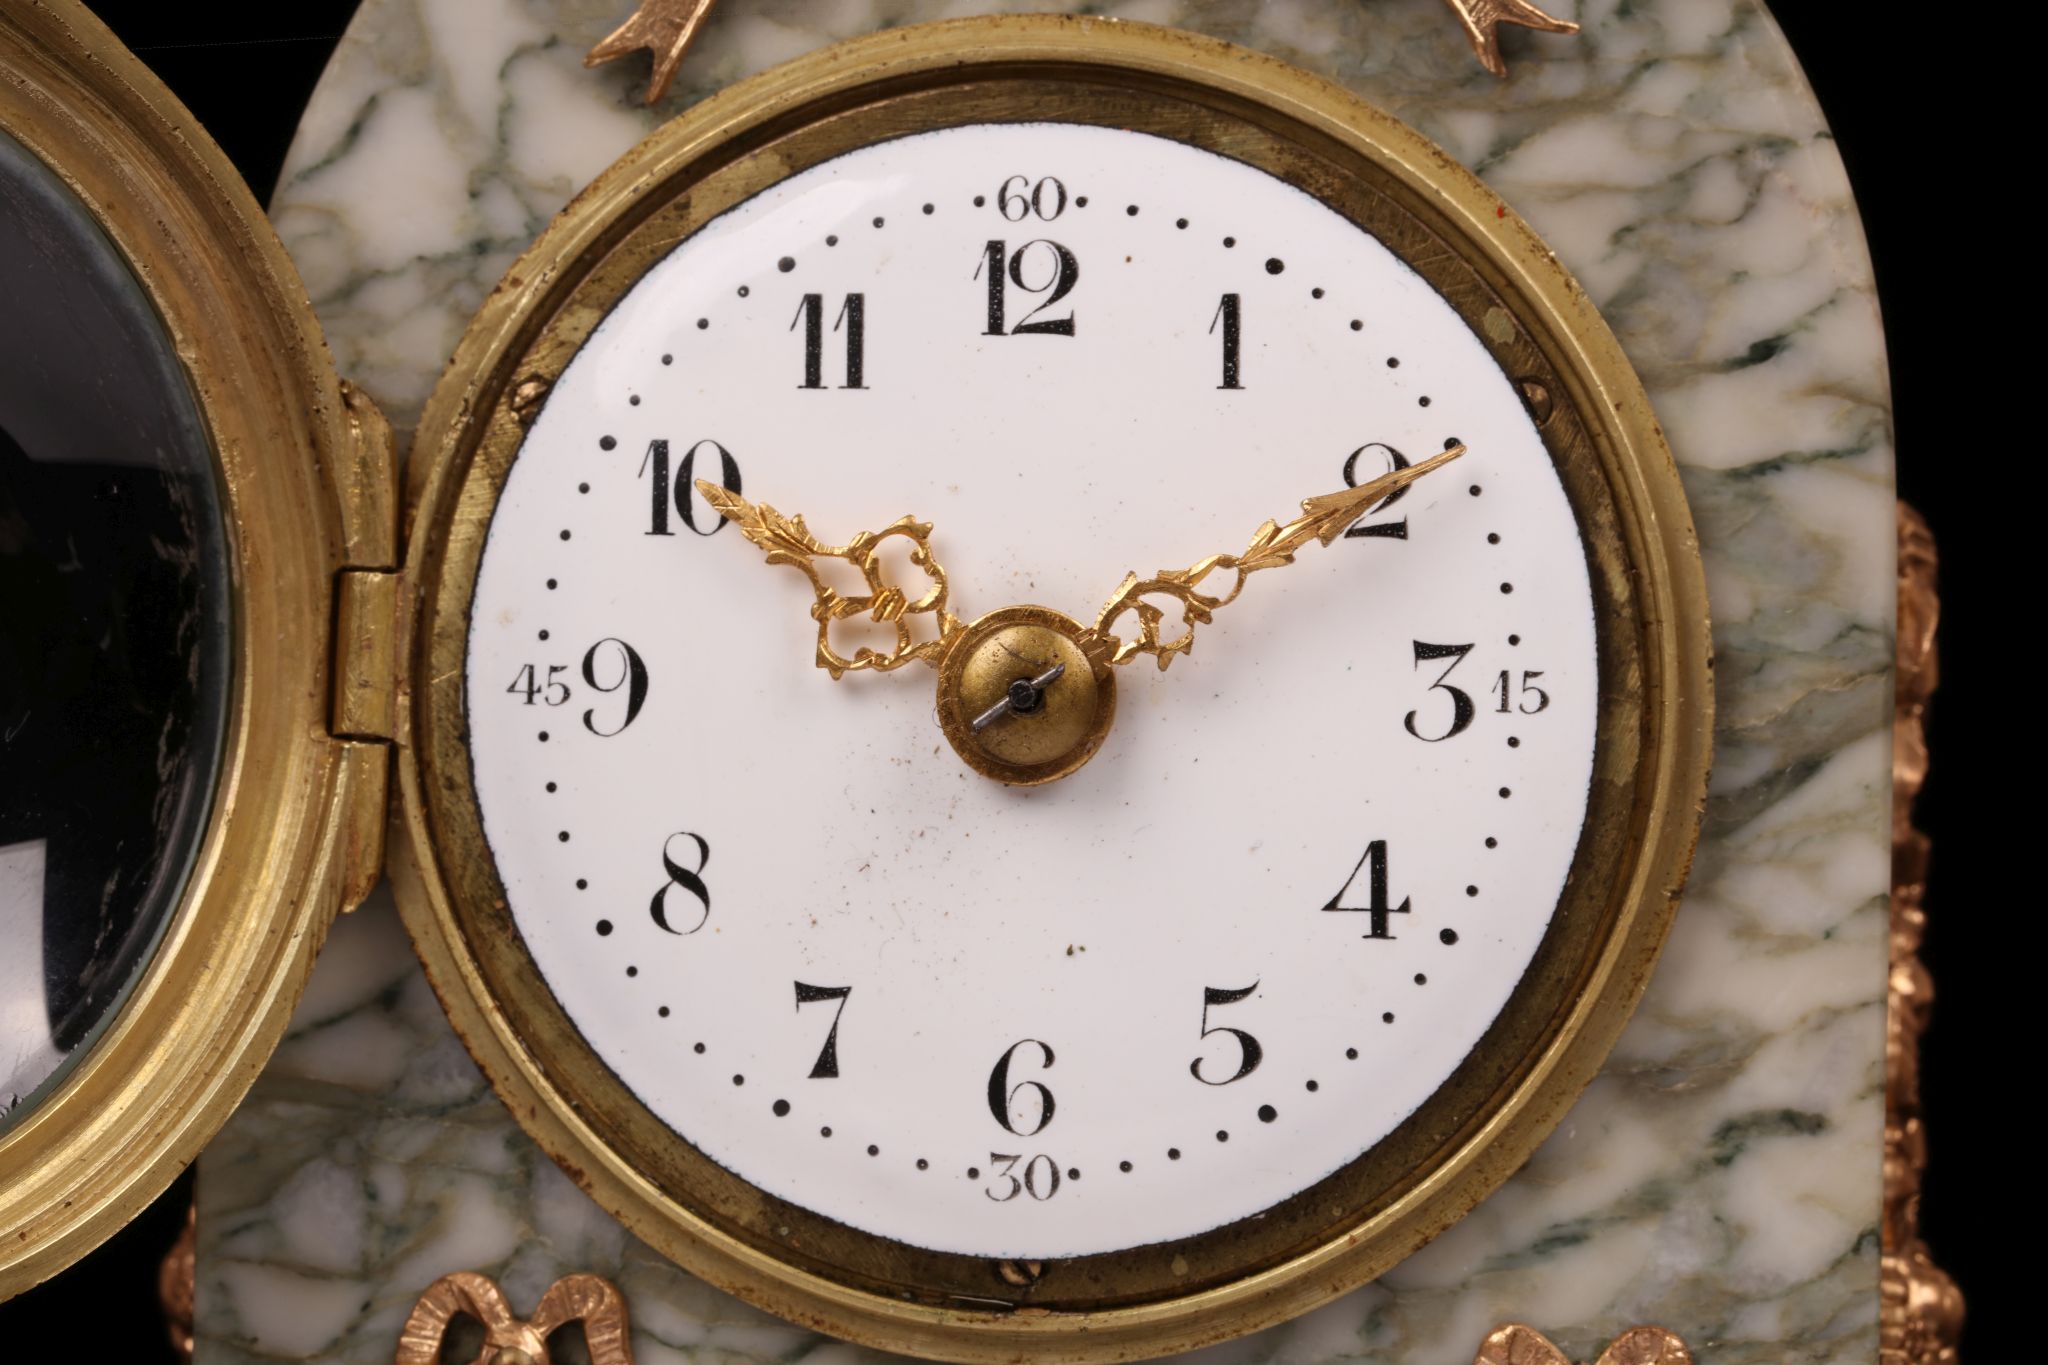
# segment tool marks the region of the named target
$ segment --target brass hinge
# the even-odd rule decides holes
[[[352,909],[369,894],[382,872],[393,743],[397,734],[400,657],[401,575],[398,570],[398,494],[395,444],[388,425],[366,395],[344,382],[341,391],[351,438],[336,482],[341,495],[342,562],[335,579],[329,730],[340,746],[347,806],[342,830],[341,908]]]
[[[338,739],[390,742],[395,738],[397,714],[397,619],[400,575],[393,570],[345,568],[337,574],[330,731]]]

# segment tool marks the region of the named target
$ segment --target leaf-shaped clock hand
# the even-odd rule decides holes
[[[929,542],[932,526],[906,515],[879,532],[862,532],[842,546],[827,546],[811,534],[801,516],[786,517],[767,504],[753,504],[718,485],[699,479],[694,485],[716,511],[767,553],[768,563],[793,566],[809,579],[816,597],[810,613],[819,626],[815,663],[837,680],[847,672],[868,669],[888,672],[916,659],[935,666],[964,627],[946,608],[948,589],[946,573],[933,556]],[[833,622],[862,616],[895,629],[896,645],[885,654],[862,645],[848,658],[833,648],[830,633]],[[909,561],[930,581],[914,599],[889,580],[880,550],[891,537],[910,541]],[[817,560],[843,559],[861,573],[869,591],[857,596],[843,596],[825,581]],[[927,614],[935,618],[935,637],[917,642],[911,618]]]
[[[1372,506],[1398,492],[1411,483],[1465,453],[1466,447],[1459,443],[1426,460],[1349,489],[1303,500],[1303,515],[1281,527],[1269,519],[1258,529],[1244,553],[1211,555],[1182,570],[1164,570],[1147,579],[1129,573],[1101,611],[1094,624],[1078,643],[1089,659],[1099,664],[1124,664],[1142,654],[1154,655],[1163,671],[1175,655],[1191,652],[1195,625],[1209,623],[1215,610],[1237,599],[1251,573],[1292,563],[1296,552],[1316,540],[1327,547]],[[1159,637],[1166,610],[1145,598],[1165,596],[1181,603],[1184,631],[1168,641]],[[1220,596],[1199,591],[1201,583],[1219,569],[1236,573],[1229,590]],[[1139,631],[1135,639],[1123,640],[1111,628],[1125,612],[1138,617]]]

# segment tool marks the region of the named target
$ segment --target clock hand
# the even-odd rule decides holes
[[[1129,573],[1078,643],[1087,657],[1096,664],[1125,664],[1141,654],[1154,655],[1163,671],[1175,655],[1191,652],[1195,625],[1210,622],[1214,610],[1237,599],[1251,573],[1292,563],[1295,552],[1318,540],[1327,547],[1370,507],[1466,452],[1466,447],[1459,443],[1426,460],[1349,489],[1303,500],[1303,515],[1281,527],[1268,519],[1241,555],[1212,555],[1183,570],[1164,570],[1147,579]],[[1155,595],[1170,597],[1181,602],[1185,631],[1171,640],[1161,641],[1159,630],[1166,612],[1144,598]],[[1217,596],[1199,592],[1200,583],[1218,569],[1234,571],[1237,577],[1227,593]],[[1111,625],[1127,611],[1138,615],[1138,637],[1127,642],[1111,631]]]
[[[935,666],[965,627],[946,609],[947,575],[932,554],[929,543],[932,526],[906,515],[879,532],[861,532],[843,546],[827,546],[811,534],[801,516],[786,517],[765,503],[756,505],[707,480],[696,480],[695,487],[721,516],[735,524],[746,538],[767,552],[767,562],[795,567],[809,579],[816,597],[810,613],[819,626],[815,662],[836,680],[851,670],[890,671],[916,659]],[[862,645],[849,659],[832,648],[831,623],[864,615],[874,622],[894,626],[896,646],[885,654]],[[894,536],[911,541],[910,561],[926,575],[931,584],[915,599],[888,581],[880,553],[883,543]],[[843,559],[861,573],[869,590],[865,595],[845,596],[827,584],[816,562],[821,559]],[[915,643],[910,617],[933,614],[938,633],[931,639]]]
[[[974,717],[970,723],[970,731],[977,734],[1007,714],[1029,714],[1037,709],[1042,702],[1045,689],[1065,674],[1065,664],[1055,664],[1035,677],[1017,679],[1011,682],[1002,698]]]

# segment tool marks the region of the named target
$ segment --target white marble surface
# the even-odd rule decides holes
[[[1650,389],[1684,470],[1707,562],[1718,658],[1719,746],[1711,807],[1687,902],[1645,1002],[1601,1078],[1524,1170],[1456,1228],[1380,1281],[1293,1323],[1202,1354],[1219,1360],[1465,1363],[1491,1326],[1526,1319],[1584,1359],[1627,1324],[1661,1321],[1713,1363],[1875,1361],[1888,811],[1893,494],[1881,333],[1855,210],[1825,126],[1777,30],[1751,0],[1588,0],[1581,38],[1508,35],[1509,81],[1482,74],[1436,0],[1130,0],[1087,9],[1204,30],[1332,76],[1415,124],[1484,177],[1543,232],[1607,314]],[[631,1303],[642,1362],[844,1361],[873,1354],[802,1333],[695,1282],[622,1232],[527,1141],[483,1083],[440,1014],[383,896],[338,927],[287,1041],[201,1167],[198,1363],[388,1360],[411,1298],[439,1273],[470,1268],[498,1275],[522,1309],[560,1272],[590,1269],[616,1278]],[[584,72],[579,54],[623,16],[625,0],[367,0],[308,112],[274,208],[342,363],[403,425],[411,421],[473,308],[559,205],[658,119],[731,80],[834,40],[890,24],[1011,7],[924,0],[725,0],[662,109],[633,103],[644,68]]]

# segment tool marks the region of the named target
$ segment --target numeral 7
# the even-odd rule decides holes
[[[837,1032],[852,987],[821,987],[794,981],[796,1006],[800,1010],[804,1005],[829,1000],[839,1001],[824,1043],[809,1074],[810,1079],[835,1078],[839,1076],[837,1044]]]

